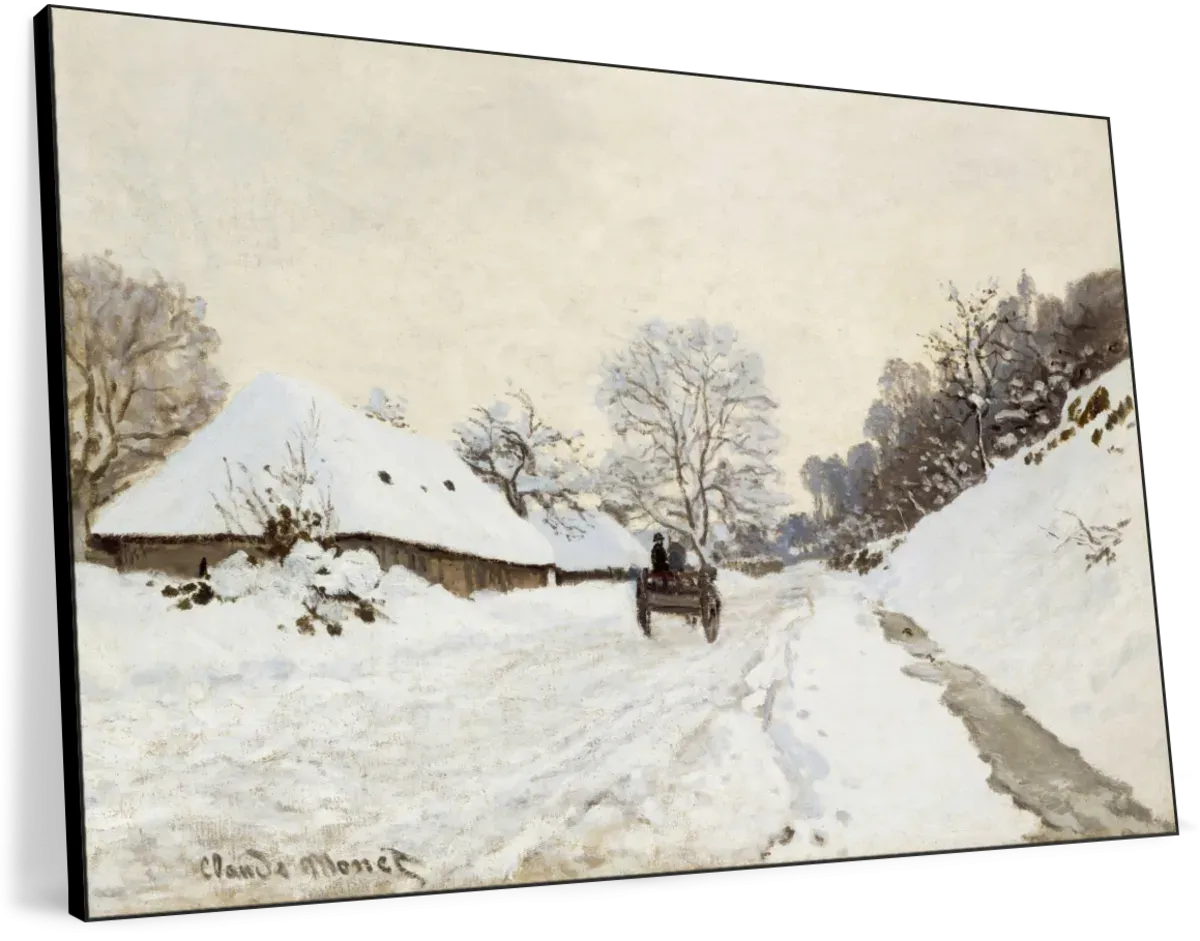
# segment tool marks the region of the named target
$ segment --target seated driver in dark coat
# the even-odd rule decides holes
[[[664,539],[663,534],[659,533],[653,537],[653,547],[651,551],[651,571],[656,574],[666,573],[670,570],[668,556],[663,543]]]

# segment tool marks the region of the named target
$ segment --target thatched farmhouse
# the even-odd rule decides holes
[[[395,428],[345,406],[323,390],[294,379],[264,373],[240,391],[214,421],[200,431],[153,476],[122,493],[97,515],[90,546],[119,569],[147,569],[192,577],[242,548],[253,554],[269,544],[257,505],[277,497],[282,487],[304,492],[299,497],[327,530],[325,536],[335,547],[371,549],[385,569],[400,564],[462,596],[481,589],[505,590],[548,585],[555,553],[538,529],[512,512],[503,497],[479,480],[448,445]]]
[[[561,514],[554,525],[538,507],[530,512],[530,520],[553,548],[557,584],[566,585],[593,580],[618,580],[628,578],[631,570],[648,564],[649,552],[632,534],[611,517],[599,511],[571,512]]]

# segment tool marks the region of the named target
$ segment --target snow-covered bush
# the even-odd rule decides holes
[[[257,591],[261,588],[264,568],[259,560],[251,558],[244,550],[240,550],[209,570],[209,579],[213,589],[218,596],[227,600],[234,600]]]
[[[402,397],[388,395],[383,389],[376,387],[371,390],[366,405],[356,407],[372,419],[383,422],[401,430],[410,430],[407,418],[407,401]]]
[[[379,587],[384,575],[374,553],[363,549],[343,551],[300,540],[281,561],[268,555],[261,558],[240,550],[214,567],[209,575],[210,595],[231,602],[253,595],[265,595],[280,604],[290,603],[302,612],[293,620],[300,633],[312,634],[320,623],[333,636],[341,635],[344,622],[352,618],[372,624],[380,614],[377,602],[370,597]]]

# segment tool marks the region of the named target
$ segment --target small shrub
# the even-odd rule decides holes
[[[1075,433],[1075,428],[1071,427],[1068,427],[1061,432],[1059,439],[1061,442],[1065,442],[1071,439]]]
[[[377,612],[374,606],[368,601],[364,599],[360,599],[354,610],[355,615],[362,621],[366,623],[373,623],[376,619]]]
[[[174,586],[168,585],[162,589],[161,594],[165,597],[169,598],[178,596],[180,594],[180,590]]]
[[[1107,387],[1099,386],[1093,393],[1084,407],[1077,415],[1074,420],[1080,428],[1084,427],[1109,409],[1110,405],[1110,399]]]
[[[1106,430],[1111,430],[1124,422],[1133,409],[1133,401],[1132,396],[1128,395],[1110,413],[1105,425]]]
[[[1094,445],[1099,446],[1103,434],[1103,430],[1097,427],[1094,431],[1091,437],[1091,440]]]
[[[197,604],[202,605],[206,605],[213,600],[215,594],[210,584],[206,582],[201,584],[192,596],[192,600]]]
[[[830,566],[838,571],[848,572],[852,571],[864,576],[883,563],[884,556],[882,551],[877,550],[873,552],[864,548],[857,552],[850,550],[839,555],[830,560]]]
[[[176,607],[180,610],[188,610],[192,608],[192,603],[191,599],[185,597],[177,602]]]
[[[343,631],[342,626],[339,624],[327,621],[326,626],[327,631],[330,636],[340,636]]]
[[[1064,511],[1075,520],[1074,530],[1056,532],[1046,529],[1047,534],[1059,541],[1059,549],[1070,544],[1078,545],[1085,550],[1086,571],[1100,564],[1111,565],[1116,559],[1115,548],[1122,543],[1125,528],[1131,523],[1130,518],[1121,519],[1114,525],[1085,524],[1076,514]]]
[[[882,551],[868,552],[865,549],[860,555],[856,565],[856,569],[860,574],[864,575],[875,568],[882,564],[884,558]]]
[[[295,623],[299,631],[303,635],[311,635],[315,633],[315,628],[313,622],[313,618],[311,614],[305,614],[296,619]]]
[[[1076,421],[1078,410],[1081,403],[1081,398],[1077,396],[1069,405],[1067,411],[1068,419],[1073,422]]]

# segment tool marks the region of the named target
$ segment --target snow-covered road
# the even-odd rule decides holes
[[[990,768],[979,758],[963,725],[939,702],[940,689],[902,673],[909,655],[887,642],[859,582],[803,566],[762,580],[725,577],[722,634],[713,646],[680,619],[657,616],[651,640],[635,624],[631,587],[607,584],[546,589],[462,600],[437,589],[402,592],[387,601],[388,620],[349,626],[340,638],[276,629],[282,599],[258,596],[176,612],[147,579],[82,565],[79,574],[85,787],[93,912],[110,915],[147,905],[184,908],[784,861],[991,845],[1020,841],[1038,822],[987,785]],[[396,851],[417,861],[403,864],[422,878],[403,876]]]

